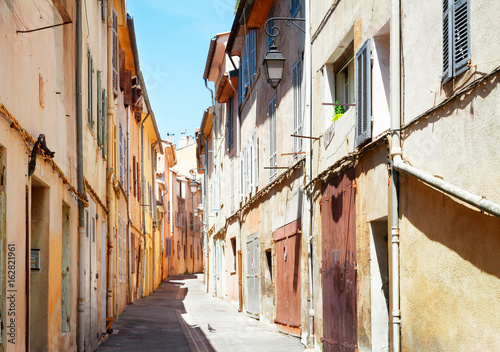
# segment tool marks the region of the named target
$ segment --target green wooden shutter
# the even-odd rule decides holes
[[[93,83],[92,79],[93,73],[93,59],[90,50],[88,52],[88,85],[87,89],[88,97],[88,107],[87,105],[88,111],[87,109],[88,115],[88,123],[92,129],[93,127],[93,118],[92,114],[93,106]]]
[[[367,140],[371,138],[371,59],[371,52],[370,39],[367,39],[358,51],[356,55],[356,146],[360,145]]]
[[[456,76],[468,70],[467,64],[470,57],[470,17],[469,0],[454,0],[452,13],[453,19],[453,76]]]

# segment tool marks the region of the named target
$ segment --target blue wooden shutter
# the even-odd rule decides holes
[[[469,0],[454,0],[453,7],[453,61],[453,76],[456,76],[464,72],[468,69],[467,65],[470,55],[470,17]]]
[[[451,0],[443,0],[443,58],[443,69],[442,82],[445,83],[451,79],[453,75],[452,70],[453,65],[452,60],[453,56],[452,51],[452,15],[450,3]]]
[[[360,145],[367,140],[371,138],[371,54],[370,39],[367,39],[358,51],[356,55],[356,146]]]

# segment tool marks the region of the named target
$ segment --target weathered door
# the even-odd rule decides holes
[[[86,247],[88,259],[85,264],[86,297],[86,316],[88,317],[85,341],[85,351],[92,351],[97,348],[98,336],[97,299],[97,291],[96,248],[96,203],[91,199],[89,199],[89,207],[86,211],[86,225],[87,245]]]
[[[298,336],[300,336],[301,330],[301,267],[300,263],[301,243],[301,235],[300,231],[301,223],[300,219],[282,227],[275,232],[276,250],[276,317],[275,321],[280,329],[285,332]]]
[[[107,282],[106,274],[107,262],[107,250],[106,225],[106,221],[102,219],[101,228],[101,273],[100,277],[101,283],[101,332],[102,334],[106,333],[106,298],[107,286],[106,288]]]
[[[260,286],[259,275],[260,269],[259,236],[258,232],[251,235],[247,238],[247,271],[246,275],[247,281],[247,313],[252,317],[258,319],[260,310]]]
[[[355,196],[356,192],[354,175],[354,168],[350,168],[346,172],[324,184],[322,188],[321,210],[322,220],[322,240],[323,260],[322,264],[323,298],[323,351],[328,352],[332,351],[353,352],[357,350],[356,261],[355,210]]]

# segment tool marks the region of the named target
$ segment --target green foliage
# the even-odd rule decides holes
[[[337,121],[345,112],[345,110],[343,106],[341,105],[335,105],[334,110],[334,115],[332,121]],[[336,99],[335,104],[339,104],[339,101],[337,100]]]

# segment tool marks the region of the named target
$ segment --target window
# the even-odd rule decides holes
[[[236,238],[231,238],[231,245],[233,257],[233,271],[236,271],[237,267],[237,259],[236,242]]]
[[[88,100],[87,104],[88,124],[93,131],[94,122],[93,117],[93,58],[89,48],[88,53],[88,68],[87,66],[88,72],[88,84],[87,91],[88,97],[87,95]]]
[[[227,148],[229,151],[232,147],[234,142],[234,131],[233,102],[233,97],[230,97],[227,103]]]
[[[356,136],[356,146],[360,145],[371,138],[371,52],[370,39],[367,39],[356,54]]]
[[[100,138],[98,138],[98,143],[101,148],[102,157],[106,157],[107,151],[107,112],[108,108],[107,101],[107,93],[106,89],[99,90],[98,88],[98,93],[101,97],[100,101],[101,111],[98,115],[98,135],[100,131]]]
[[[106,6],[107,0],[101,0],[101,13],[102,21],[105,22],[106,20]]]
[[[335,101],[337,101],[341,104],[349,104],[354,103],[354,56],[352,55],[343,63],[335,73]],[[346,112],[349,108],[348,105],[343,105],[343,108]]]
[[[120,182],[123,186],[123,175],[124,171],[123,169],[124,165],[123,140],[123,134],[122,125],[120,121],[119,126],[119,174]]]
[[[235,159],[233,156],[230,161],[231,177],[231,187],[230,191],[231,197],[231,203],[230,205],[231,209],[231,213],[234,213],[235,209],[235,179],[234,181],[235,175]]]
[[[170,224],[171,210],[170,199],[169,201],[168,199],[167,204],[167,220]]]
[[[469,0],[443,0],[443,70],[442,83],[446,83],[453,78],[468,70],[468,61],[470,57],[470,9]]]
[[[190,245],[190,257],[192,260],[193,256],[193,245]]]
[[[197,249],[197,259],[200,259],[200,247],[198,244]]]
[[[295,17],[300,7],[299,2],[299,0],[291,0],[291,7],[290,12],[292,17]]]
[[[255,192],[258,187],[258,143],[257,130],[255,130],[252,139],[252,177],[253,189]]]
[[[245,36],[245,42],[241,61],[240,80],[239,78],[240,86],[240,104],[244,101],[247,91],[248,86],[253,82],[254,77],[256,73],[256,30],[252,30]]]
[[[294,135],[302,135],[303,131],[303,125],[302,96],[302,59],[299,59],[294,66],[292,72],[293,93],[293,97],[294,127]],[[302,150],[302,138],[292,137],[294,142],[293,151],[296,153]]]
[[[170,258],[172,255],[172,239],[170,238],[165,238],[165,257]]]
[[[118,17],[117,13],[113,8],[113,12],[112,16],[113,20],[112,32],[113,38],[112,67],[113,71],[112,74],[113,84],[113,88],[117,94],[119,91],[119,51],[118,28]]]
[[[177,196],[181,198],[184,198],[183,191],[182,181],[178,180],[177,181]]]
[[[276,118],[276,95],[269,104],[268,108],[268,112],[270,131],[270,139],[269,143],[270,147],[270,178],[273,178],[277,173],[277,153]]]
[[[137,188],[136,190],[137,184],[137,177],[136,162],[136,158],[137,157],[133,156],[133,186],[132,184],[133,190],[133,194],[135,198],[137,195]]]
[[[183,253],[184,257],[185,260],[186,258],[186,247],[184,244],[183,248],[183,252],[185,253]]]
[[[180,259],[180,244],[178,240],[177,243],[177,258]]]

